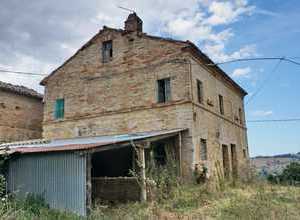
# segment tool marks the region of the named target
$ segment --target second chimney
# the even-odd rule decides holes
[[[143,26],[143,21],[139,18],[135,12],[130,14],[129,15],[126,21],[125,22],[125,31],[132,32],[142,32]]]

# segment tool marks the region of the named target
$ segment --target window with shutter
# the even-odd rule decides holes
[[[158,92],[157,90],[158,96],[158,101],[159,103],[163,103],[167,102],[171,100],[171,91],[170,78],[165,78],[167,79],[161,79],[157,81],[157,86]]]
[[[64,99],[57,99],[55,105],[55,119],[59,119],[64,118]]]

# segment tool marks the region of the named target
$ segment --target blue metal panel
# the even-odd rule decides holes
[[[78,153],[70,152],[62,153],[32,154],[21,155],[14,159],[10,160],[9,166],[8,185],[8,189],[23,199],[27,193],[32,193],[38,195],[42,195],[51,208],[71,211],[81,215],[86,215],[86,156]]]

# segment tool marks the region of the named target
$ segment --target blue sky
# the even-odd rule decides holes
[[[37,0],[33,1],[3,0],[0,6],[0,69],[34,72],[48,74],[76,51],[83,44],[105,25],[118,28],[123,28],[123,23],[128,15],[127,11],[122,10],[117,7],[119,5],[134,9],[144,21],[144,31],[151,34],[185,40],[190,40],[195,43],[216,62],[227,61],[233,59],[259,57],[299,57],[294,59],[300,62],[300,48],[299,44],[300,30],[299,26],[300,16],[300,1],[294,0],[285,1],[279,0],[258,1],[244,0],[229,0],[225,1],[211,0],[185,0],[184,5],[181,0],[110,0],[89,0],[87,4],[86,0]],[[300,110],[298,86],[300,82],[300,67],[282,61],[276,72],[272,73],[270,79],[260,92],[246,106],[247,120],[257,120],[291,118],[300,118]],[[251,156],[296,152],[300,152],[300,122],[278,123],[248,123],[249,148]],[[257,90],[268,76],[278,61],[258,61],[254,62],[244,62],[220,65],[220,66],[250,93],[245,101]],[[42,77],[31,77],[8,73],[0,73],[0,80],[17,84],[25,85],[43,92],[43,88],[38,85]]]
[[[233,25],[235,32],[235,37],[232,43],[232,47],[239,46],[245,44],[255,44],[257,57],[279,57],[283,56],[292,57],[300,57],[300,48],[299,44],[300,30],[298,23],[300,20],[300,1],[291,1],[253,1],[256,7],[270,12],[269,15],[265,14],[254,14]],[[248,120],[274,119],[291,118],[299,118],[300,114],[300,94],[298,89],[300,81],[300,66],[293,65],[289,63],[282,62],[276,71],[261,91],[246,107],[247,117]],[[273,123],[248,123],[248,131],[250,151],[250,155],[270,155],[279,153],[296,152],[300,152],[300,121],[283,123],[279,122]],[[230,73],[236,68],[250,68],[251,70],[248,77],[236,77],[235,80],[244,88],[249,92],[246,102],[251,95],[263,82],[270,73],[278,61],[259,61],[255,62],[245,62],[237,64],[232,64],[222,65],[223,69]],[[300,59],[294,59],[299,62]]]

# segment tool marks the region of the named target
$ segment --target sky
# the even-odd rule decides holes
[[[144,23],[144,31],[149,34],[192,41],[216,63],[236,59],[263,57],[284,57],[291,58],[300,63],[300,47],[299,43],[300,33],[300,0],[270,0],[266,1],[258,0],[230,0],[226,1],[206,0],[185,0],[183,5],[182,0],[130,0],[124,1],[112,0],[108,1],[100,0],[79,0],[75,1],[67,0],[1,0],[0,7],[0,69],[48,74],[60,65],[82,45],[101,29],[104,25],[117,28],[123,28],[123,23],[129,12],[117,7],[121,6],[133,9],[141,17]],[[228,63],[219,66],[245,89],[250,94],[245,98],[246,116],[247,120],[263,120],[293,118],[300,118],[300,93],[298,87],[300,83],[300,66],[283,61],[271,60]],[[286,153],[295,153],[300,151],[300,121],[296,122],[256,123],[248,122],[248,135],[250,156],[279,154]],[[0,80],[16,84],[20,84],[43,92],[43,88],[39,84],[43,76],[27,76],[9,73],[0,73]]]

